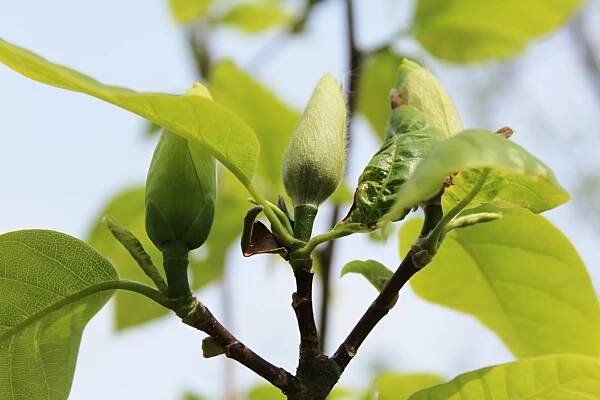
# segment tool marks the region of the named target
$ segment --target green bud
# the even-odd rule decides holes
[[[346,108],[344,98],[340,86],[331,75],[325,75],[316,86],[287,149],[283,164],[283,181],[286,191],[291,198],[295,206],[309,205],[317,207],[336,191],[343,178],[345,165],[346,141]]]
[[[156,246],[163,251],[174,244],[183,245],[189,250],[200,247],[207,238],[213,221],[216,192],[216,161],[202,145],[189,143],[186,139],[164,130],[157,145],[147,176],[145,200],[146,206],[146,229],[149,237]]]
[[[425,114],[431,124],[451,136],[464,130],[460,117],[451,99],[437,79],[433,76],[429,70],[410,60],[404,59],[400,64],[397,77],[396,88],[393,92],[392,97],[392,101],[393,105],[410,105],[416,108]]]

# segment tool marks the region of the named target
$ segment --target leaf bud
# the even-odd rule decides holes
[[[146,229],[149,237],[158,248],[164,251],[173,244],[184,245],[190,250],[200,247],[207,238],[213,222],[216,192],[216,162],[203,145],[195,143],[189,143],[186,139],[164,130],[156,147],[147,177],[145,198],[146,210]]]
[[[321,79],[315,88],[287,149],[283,164],[283,181],[286,191],[296,207],[307,205],[317,207],[333,194],[343,179],[345,166],[346,144],[346,107],[341,88],[334,78],[328,74]]]

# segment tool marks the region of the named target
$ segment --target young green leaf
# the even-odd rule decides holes
[[[385,373],[378,376],[373,386],[372,395],[376,394],[378,400],[406,400],[413,394],[420,390],[444,383],[444,378],[437,375],[429,374],[407,374]]]
[[[38,230],[23,230],[0,235],[0,326],[0,399],[33,399],[66,400],[70,390],[82,333],[87,323],[110,298],[112,291],[98,292],[87,296],[85,290],[97,285],[117,279],[117,274],[109,262],[80,240],[58,232]]]
[[[211,4],[212,0],[169,0],[169,5],[172,16],[174,20],[180,23],[189,23],[203,15]]]
[[[238,115],[252,127],[255,132],[260,143],[261,151],[257,172],[257,185],[267,198],[275,198],[284,191],[281,181],[281,167],[283,160],[283,155],[300,117],[298,113],[283,102],[267,88],[230,61],[224,61],[215,65],[210,72],[208,86],[212,95],[217,102],[227,107]]]
[[[87,242],[101,254],[112,262],[118,270],[119,274],[122,278],[152,284],[151,280],[146,276],[127,251],[113,238],[102,219],[105,215],[109,215],[132,232],[139,240],[162,273],[162,256],[147,236],[145,229],[144,187],[132,187],[124,190],[116,195],[99,214],[88,236]],[[123,291],[118,291],[115,295],[115,329],[121,330],[141,324],[167,314],[168,310],[133,294]]]
[[[355,273],[363,276],[380,292],[393,274],[393,272],[382,264],[374,260],[367,260],[365,261],[355,260],[346,264],[341,271],[341,277],[349,273]]]
[[[474,199],[470,202],[466,209],[478,207],[485,204],[502,208],[526,208],[537,213],[552,209],[568,201],[569,197],[561,187],[546,179],[533,180],[526,176],[510,174],[498,171],[491,171],[487,177],[481,189]],[[463,171],[452,178],[452,185],[446,188],[442,197],[442,203],[444,210],[448,210],[455,206],[475,185],[482,170],[477,169]]]
[[[399,65],[403,58],[386,48],[386,49],[368,56],[364,62],[361,70],[358,94],[358,111],[364,115],[371,127],[374,133],[381,139],[385,139],[386,128],[391,111],[389,105],[389,95],[390,89],[394,86]]]
[[[509,175],[519,175],[521,180],[531,186],[542,185],[555,187],[553,192],[563,194],[564,201],[569,197],[557,182],[555,177],[549,168],[517,144],[490,132],[478,130],[468,130],[440,143],[416,168],[411,177],[400,188],[394,205],[387,217],[390,221],[402,216],[406,209],[429,199],[439,193],[447,177],[453,173],[476,168],[489,168],[494,171]]]
[[[522,51],[529,41],[560,27],[582,4],[583,0],[511,0],[493,1],[471,0],[418,0],[416,4],[413,26],[411,30],[421,44],[436,57],[457,62],[470,62],[509,57]]]
[[[447,234],[437,254],[429,265],[410,281],[415,293],[427,300],[472,315],[497,334],[517,357],[569,352],[596,356],[600,356],[600,310],[595,292],[585,267],[575,249],[565,236],[544,218],[524,209],[502,210],[503,217],[495,221],[454,230]],[[419,234],[420,222],[412,220],[404,224],[400,233],[401,248],[404,254]]]
[[[477,370],[460,375],[450,382],[420,391],[411,396],[408,400],[460,400],[464,399],[517,400],[594,400],[599,398],[600,388],[600,361],[594,358],[577,355],[564,354],[525,359],[510,363],[503,364]]]
[[[438,143],[446,138],[445,133],[439,129],[432,126],[424,114],[411,106],[401,106],[393,110],[387,139],[379,150],[370,161],[359,178],[359,182],[354,197],[354,203],[343,223],[359,223],[367,227],[374,227],[381,218],[389,212],[401,187],[411,176],[416,167],[432,150]],[[395,220],[402,219],[410,210],[409,206],[395,216]]]
[[[292,22],[293,18],[281,8],[281,5],[275,2],[264,2],[262,3],[242,3],[235,6],[224,15],[219,22],[225,25],[229,25],[237,28],[249,33],[258,33]]]
[[[93,96],[139,115],[192,142],[198,141],[206,146],[216,159],[233,172],[240,181],[246,185],[250,183],[254,175],[259,154],[260,146],[252,129],[231,111],[208,98],[192,91],[184,95],[174,95],[159,93],[142,93],[119,87],[106,85],[69,68],[49,62],[35,54],[0,39],[0,62],[31,79],[53,86],[72,91],[84,93]]]

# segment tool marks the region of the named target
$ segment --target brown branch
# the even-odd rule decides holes
[[[388,313],[395,303],[398,293],[410,278],[422,268],[427,262],[427,260],[422,260],[418,257],[420,249],[413,246],[379,295],[373,302],[341,345],[338,348],[332,358],[342,372],[355,355],[362,343],[381,319]]]
[[[292,306],[296,315],[300,335],[299,358],[299,369],[309,363],[320,355],[320,341],[316,326],[313,309],[312,296],[312,287],[314,274],[311,269],[299,268],[294,268],[294,273],[296,280],[296,291],[292,297]]]
[[[199,330],[204,332],[213,338],[216,344],[222,347],[225,355],[229,358],[235,360],[265,379],[273,385],[281,390],[285,395],[293,395],[302,391],[302,387],[296,378],[284,369],[273,365],[261,357],[241,342],[226,329],[201,302],[194,298],[190,304],[183,310],[179,311],[178,314],[184,323]]]

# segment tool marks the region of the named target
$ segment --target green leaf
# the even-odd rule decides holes
[[[411,396],[409,400],[451,400],[474,399],[507,400],[593,400],[600,399],[600,361],[593,358],[576,355],[552,355],[549,356],[525,359],[510,363],[498,365],[462,374],[448,383],[423,390]]]
[[[410,179],[403,184],[398,193],[395,204],[387,216],[391,221],[404,214],[406,209],[431,198],[441,191],[444,182],[449,175],[465,170],[479,168],[489,168],[493,171],[512,176],[518,175],[521,182],[532,187],[539,186],[553,186],[553,193],[561,193],[565,202],[569,198],[557,181],[551,170],[527,151],[515,143],[490,132],[478,130],[465,131],[442,142],[418,165]]]
[[[88,94],[137,114],[189,140],[204,143],[212,154],[227,168],[232,171],[241,182],[247,185],[251,182],[256,168],[260,147],[253,130],[231,111],[197,92],[203,92],[200,88],[184,95],[174,95],[159,93],[142,93],[119,87],[106,85],[69,68],[50,62],[33,53],[0,39],[0,62],[20,73],[36,81],[64,89]]]
[[[365,61],[363,65],[359,83],[358,109],[366,118],[374,132],[383,140],[385,137],[386,129],[389,116],[391,112],[389,94],[390,96],[390,90],[394,85],[399,64],[403,58],[391,52],[391,49],[386,49],[369,56]]]
[[[380,292],[393,274],[393,272],[385,266],[377,261],[373,260],[359,261],[361,260],[355,260],[346,264],[341,271],[341,277],[349,273],[356,273],[363,276]]]
[[[282,192],[281,173],[284,152],[299,120],[299,114],[284,103],[267,88],[258,82],[230,61],[223,61],[214,66],[210,73],[208,85],[215,101],[229,108],[246,121],[255,131],[261,147],[261,156],[259,160],[257,173],[259,178],[258,186],[264,192],[267,197],[274,198]]]
[[[92,286],[117,279],[117,275],[110,263],[84,243],[77,239],[58,232],[38,230],[23,230],[0,235],[0,399],[31,399],[66,400],[70,390],[80,342],[85,325],[110,298],[112,290],[86,296],[84,291]]]
[[[560,27],[583,4],[582,0],[531,0],[527,1],[517,0],[487,1],[475,0],[417,0],[413,26],[411,30],[421,44],[436,57],[456,62],[470,62],[509,57],[522,51],[529,41]]]
[[[230,10],[221,18],[220,22],[225,25],[229,25],[237,28],[249,33],[258,33],[292,22],[293,18],[283,10],[278,3],[242,3],[234,7]]]
[[[129,230],[137,237],[160,271],[164,274],[162,266],[162,256],[160,252],[152,243],[146,234],[145,221],[144,186],[126,188],[115,195],[98,215],[88,235],[87,242],[101,254],[112,262],[123,279],[142,282],[150,285],[154,285],[123,246],[111,235],[102,218],[108,215],[121,225]],[[115,329],[119,331],[138,326],[168,314],[168,310],[135,294],[125,291],[118,291],[115,295]],[[190,260],[190,270],[194,284],[194,289],[200,289],[221,276],[221,266],[206,263],[192,256]]]
[[[281,391],[273,386],[267,385],[260,385],[251,389],[247,394],[246,400],[285,400],[286,396],[283,395]]]
[[[454,230],[448,233],[433,261],[410,281],[415,293],[427,300],[472,315],[497,334],[514,354],[519,357],[558,353],[578,353],[600,356],[600,310],[597,297],[585,267],[575,249],[565,236],[543,217],[522,209],[502,211],[503,217],[495,221]],[[411,219],[402,228],[400,234],[401,246],[404,254],[419,233],[420,221]]]
[[[169,0],[169,5],[172,16],[177,23],[189,23],[203,15],[213,0]]]
[[[526,208],[537,213],[552,209],[568,201],[569,197],[562,188],[545,179],[532,180],[525,176],[515,175],[493,171],[488,176],[482,188],[466,208],[474,208],[484,205],[489,205],[502,208]],[[465,197],[477,183],[481,170],[466,170],[453,177],[453,184],[445,190],[442,199],[443,209],[447,211],[453,207]]]
[[[390,211],[402,186],[409,180],[416,167],[435,147],[440,142],[445,140],[446,136],[444,132],[430,125],[424,114],[411,106],[402,106],[395,109],[392,115],[388,137],[380,149],[372,158],[360,176],[352,207],[344,220],[345,223],[359,223],[367,228],[376,226],[377,222]],[[403,219],[412,207],[407,207],[396,215],[394,220]]]
[[[377,400],[405,400],[418,391],[444,382],[443,378],[437,375],[429,374],[407,374],[385,373],[377,378],[374,384],[373,390],[377,395]]]

